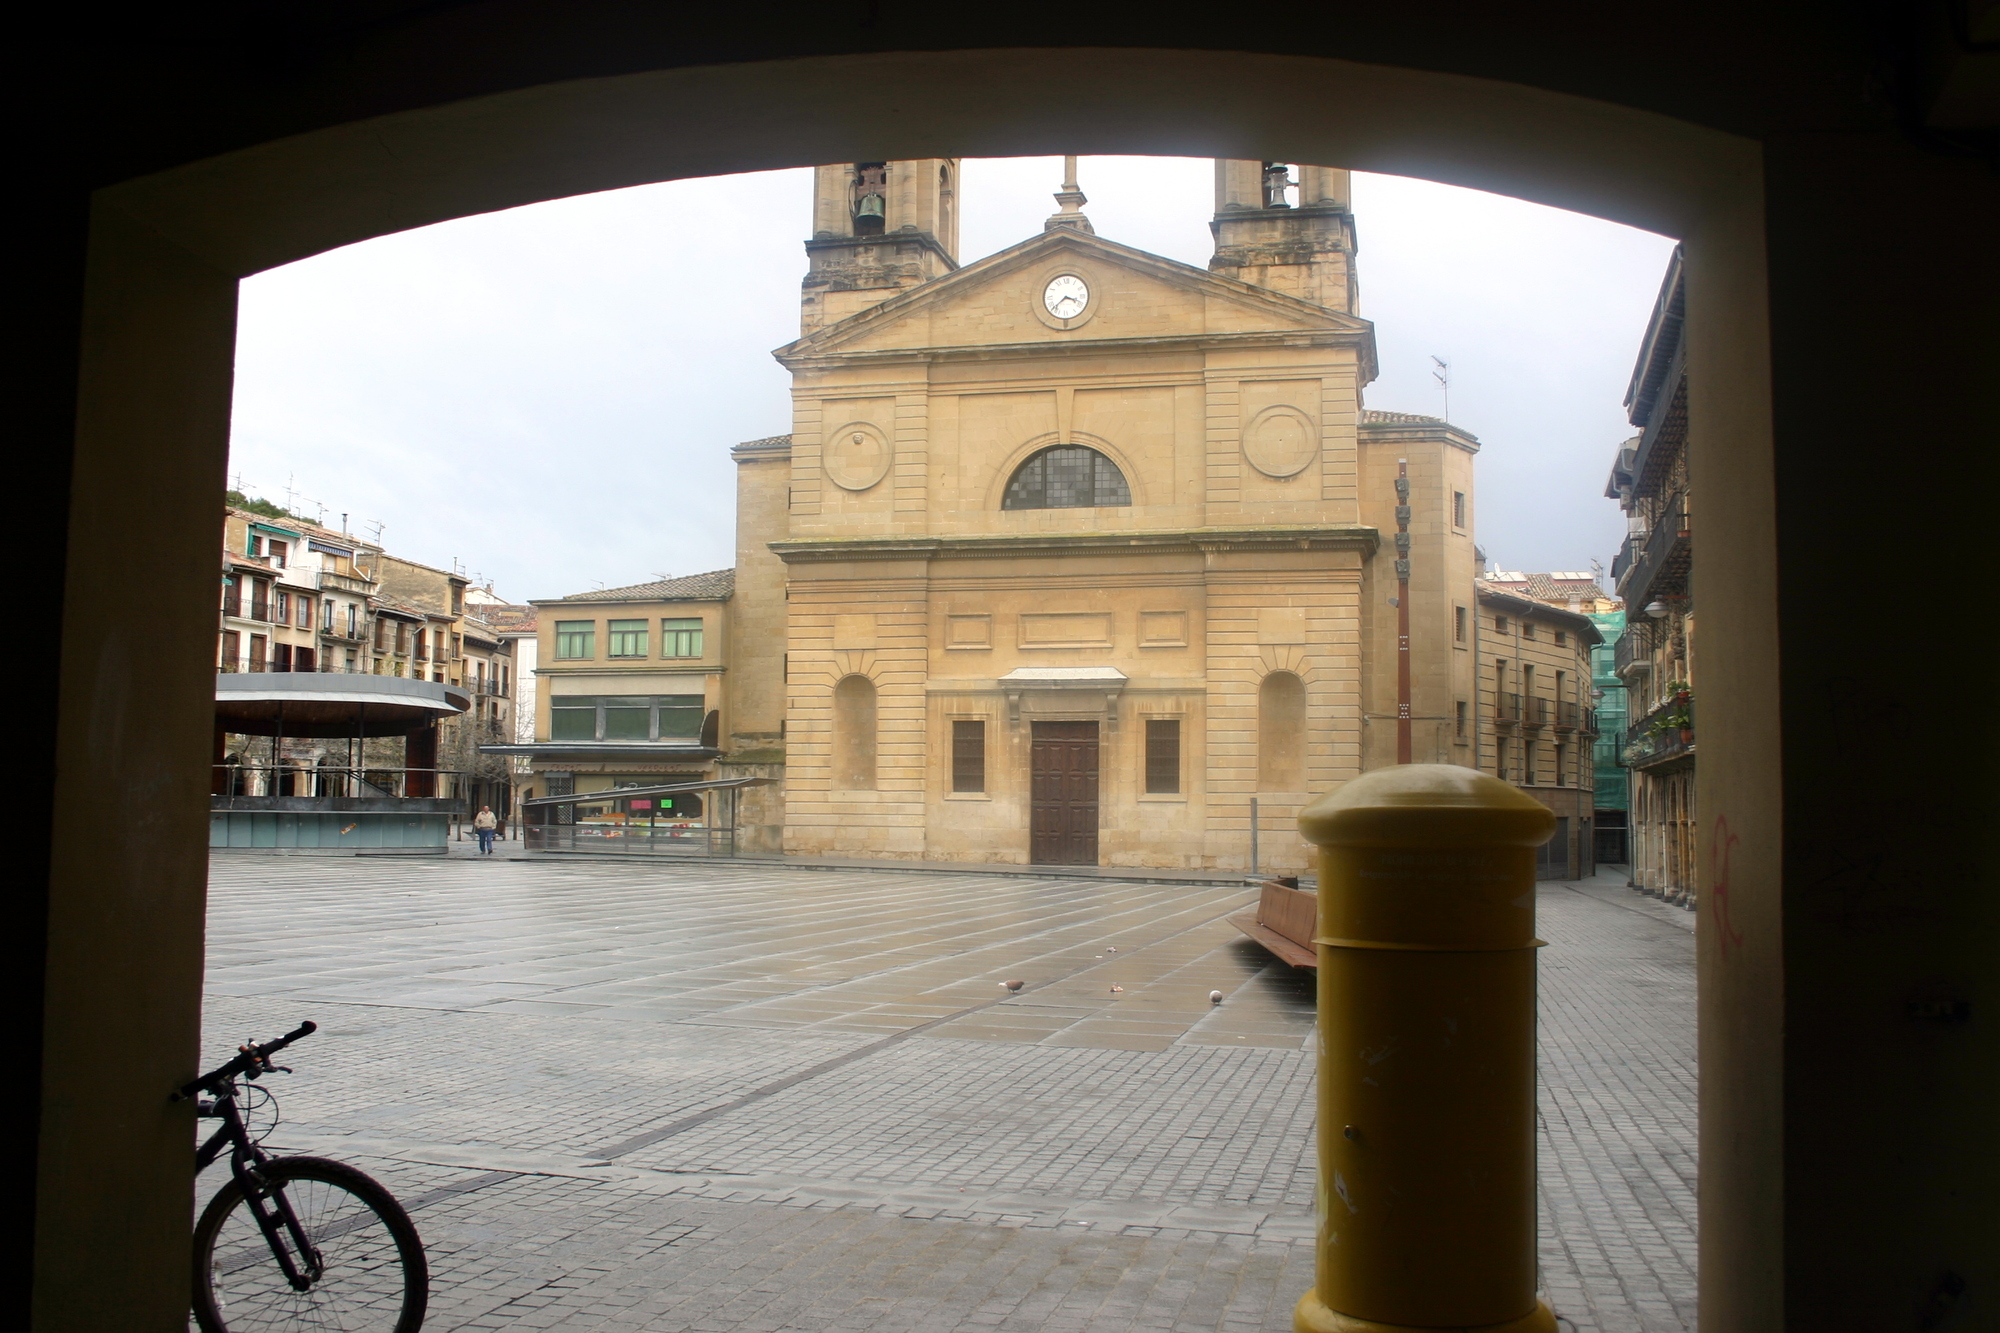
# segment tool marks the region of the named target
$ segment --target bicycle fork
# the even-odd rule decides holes
[[[297,1291],[307,1291],[324,1273],[324,1263],[319,1251],[308,1241],[286,1190],[280,1185],[273,1184],[263,1174],[260,1161],[245,1161],[240,1155],[232,1164],[246,1201],[289,1284]],[[294,1254],[304,1261],[304,1272],[294,1258]]]

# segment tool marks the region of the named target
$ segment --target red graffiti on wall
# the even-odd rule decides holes
[[[1740,840],[1731,830],[1726,816],[1717,816],[1711,840],[1707,850],[1710,863],[1710,889],[1706,896],[1722,956],[1726,958],[1733,946],[1741,946],[1743,938],[1733,925],[1730,914],[1731,870],[1731,850]]]

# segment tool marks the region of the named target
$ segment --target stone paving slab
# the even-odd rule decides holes
[[[1249,900],[1243,887],[954,875],[519,863],[495,859],[404,862],[217,861],[211,885],[210,1054],[313,1017],[326,1030],[298,1048],[275,1143],[358,1161],[416,1204],[439,1291],[430,1328],[827,1329],[1285,1329],[1312,1268],[1312,981],[1244,941],[1222,920]],[[1693,941],[1667,910],[1609,882],[1542,886],[1542,1265],[1546,1290],[1569,1327],[1590,1333],[1693,1327]]]

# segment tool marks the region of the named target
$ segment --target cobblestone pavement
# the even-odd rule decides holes
[[[411,1204],[432,1258],[434,1329],[613,1327],[655,1330],[1280,1330],[1312,1278],[1311,978],[1275,963],[1222,920],[1252,899],[1241,886],[703,865],[528,863],[495,857],[473,860],[218,858],[212,871],[207,1056],[313,1018],[324,1030],[298,1048],[273,1144],[355,1160]],[[1579,1333],[1693,1328],[1694,1058],[1691,918],[1636,897],[1610,879],[1542,888],[1542,1266],[1550,1302]]]

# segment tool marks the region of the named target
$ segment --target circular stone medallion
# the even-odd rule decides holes
[[[1309,418],[1299,409],[1288,406],[1275,406],[1264,410],[1255,417],[1244,432],[1243,450],[1246,458],[1258,471],[1275,478],[1291,477],[1302,471],[1320,453],[1317,432]]]
[[[891,452],[881,432],[868,423],[850,423],[829,434],[823,456],[823,465],[828,476],[836,485],[851,491],[863,491],[877,484],[887,473]]]

